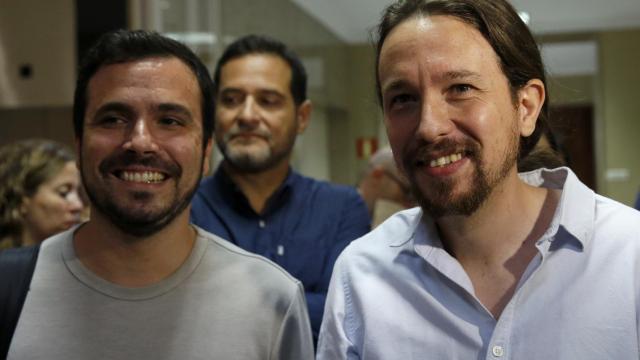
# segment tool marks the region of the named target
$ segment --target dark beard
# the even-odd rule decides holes
[[[454,215],[470,216],[484,203],[491,191],[486,175],[480,171],[475,171],[473,177],[474,191],[464,196],[457,199],[452,198],[450,194],[454,187],[454,184],[450,182],[438,182],[429,185],[436,195],[430,198],[421,191],[415,182],[411,182],[411,191],[414,197],[423,210],[433,218],[437,218]],[[476,161],[476,169],[480,168]]]
[[[103,193],[87,182],[84,173],[84,169],[81,169],[83,184],[92,205],[92,211],[97,211],[104,215],[118,228],[124,233],[139,238],[151,236],[164,228],[186,209],[198,188],[202,175],[200,172],[198,179],[192,187],[181,198],[177,187],[183,170],[176,164],[164,162],[154,157],[146,156],[140,156],[134,153],[124,153],[117,156],[113,156],[103,160],[99,166],[100,174],[106,177],[113,167],[137,164],[152,166],[162,169],[176,182],[176,196],[167,208],[157,214],[147,211],[133,211],[120,205],[113,199]],[[133,193],[134,199],[140,201],[151,200],[153,195],[147,192],[140,191]],[[201,157],[200,170],[204,160],[204,156]],[[80,162],[82,165],[82,154],[80,154]]]
[[[470,216],[480,208],[495,188],[507,175],[516,162],[518,151],[518,139],[514,140],[504,155],[500,168],[493,174],[487,172],[486,167],[480,158],[481,148],[477,142],[468,139],[459,144],[451,140],[447,140],[434,144],[423,144],[409,154],[406,149],[403,158],[404,168],[408,170],[408,174],[412,194],[425,213],[436,219],[446,216]],[[469,159],[474,166],[474,171],[472,183],[474,187],[466,193],[453,198],[452,192],[457,183],[446,180],[433,179],[422,186],[428,186],[430,190],[423,192],[420,188],[416,174],[420,166],[429,166],[426,162],[429,154],[436,151],[447,153],[461,153]]]
[[[142,238],[150,236],[158,232],[164,228],[178,216],[189,204],[197,189],[195,185],[192,189],[181,198],[176,198],[173,205],[160,214],[144,213],[133,214],[125,209],[108,200],[103,201],[97,199],[88,189],[87,192],[94,209],[108,217],[110,221],[124,233],[135,237]],[[144,192],[138,192],[133,195],[137,200],[143,200],[152,196],[148,193]],[[199,184],[200,176],[196,184]]]
[[[226,152],[226,148],[221,145],[218,147],[222,153],[227,164],[234,168],[239,172],[253,174],[260,173],[272,168],[289,155],[292,149],[289,149],[288,152],[277,153],[273,153],[268,158],[263,161],[256,161],[251,155],[243,154],[240,156],[229,156]]]
[[[291,153],[295,144],[296,136],[295,132],[288,135],[288,142],[282,151],[272,151],[269,157],[263,160],[259,161],[248,154],[243,154],[240,156],[229,156],[229,152],[227,150],[227,144],[218,141],[218,147],[224,157],[225,162],[240,173],[245,173],[254,174],[263,172],[272,168],[281,163],[283,159],[287,158]]]

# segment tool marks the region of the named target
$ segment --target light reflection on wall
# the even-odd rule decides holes
[[[6,43],[2,34],[7,34],[0,28],[0,105],[4,104],[6,106],[15,106],[18,102],[17,95],[15,89],[12,85],[10,81],[10,74],[8,64],[8,55],[6,47]]]

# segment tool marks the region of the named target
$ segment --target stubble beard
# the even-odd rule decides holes
[[[469,139],[460,144],[456,144],[450,141],[434,145],[423,145],[412,151],[406,152],[403,160],[405,169],[407,169],[412,194],[425,213],[436,219],[447,216],[469,216],[475,213],[485,202],[494,190],[507,176],[510,171],[516,164],[519,145],[519,136],[514,130],[510,137],[509,143],[505,151],[499,167],[495,170],[487,169],[481,158],[481,146],[476,142]],[[467,157],[473,166],[473,174],[468,183],[469,187],[462,193],[454,195],[453,191],[460,186],[459,181],[451,181],[451,179],[429,179],[420,183],[416,173],[421,170],[414,165],[416,157],[423,156],[436,149],[462,149],[463,155]],[[421,166],[428,166],[426,163]]]
[[[169,204],[165,205],[162,209],[154,211],[150,209],[135,209],[119,204],[117,200],[118,196],[109,190],[101,190],[99,186],[88,181],[83,165],[81,169],[82,181],[92,205],[92,211],[99,212],[108,218],[110,222],[124,233],[130,235],[134,238],[142,238],[150,236],[162,230],[187,208],[196,191],[202,176],[201,171],[194,184],[181,195],[179,191],[179,186],[182,175],[182,168],[176,164],[169,166],[171,178],[175,183],[174,190],[175,195]],[[150,192],[137,191],[127,195],[137,202],[154,202],[154,194]],[[99,167],[99,173],[105,179],[108,175],[109,162],[122,161],[122,158],[103,159]],[[130,159],[123,162],[130,164],[134,162],[145,164],[158,162],[154,160],[139,160]],[[199,168],[202,169],[204,158],[202,155]],[[83,164],[81,153],[79,162]]]
[[[295,144],[296,135],[295,128],[292,126],[285,135],[286,142],[281,149],[276,149],[271,144],[272,137],[270,133],[261,134],[263,143],[259,145],[260,149],[257,151],[253,151],[243,144],[234,144],[231,134],[225,134],[222,140],[217,142],[219,149],[223,155],[226,162],[241,173],[259,173],[265,171],[274,167],[290,155]]]
[[[272,149],[266,143],[257,151],[249,151],[241,144],[237,144],[221,143],[219,147],[226,161],[232,166],[242,172],[249,173],[258,173],[270,168],[274,165],[276,159],[273,155]]]

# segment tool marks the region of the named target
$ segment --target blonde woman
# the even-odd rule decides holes
[[[0,149],[0,248],[26,246],[38,243],[50,236],[67,229],[79,222],[83,206],[79,191],[80,187],[80,179],[73,153],[61,144],[46,140],[24,140],[6,145]]]

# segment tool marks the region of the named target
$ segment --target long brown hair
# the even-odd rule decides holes
[[[489,43],[499,58],[501,68],[508,80],[513,100],[515,101],[517,92],[531,79],[538,79],[543,82],[547,91],[545,71],[540,52],[533,36],[512,6],[506,0],[400,0],[386,8],[376,29],[376,84],[377,98],[381,104],[381,93],[378,70],[381,49],[385,40],[391,31],[401,23],[410,18],[438,15],[452,16],[475,27]],[[525,157],[537,143],[542,133],[548,128],[549,116],[548,103],[545,99],[538,118],[534,132],[529,137],[521,137],[518,159]]]

